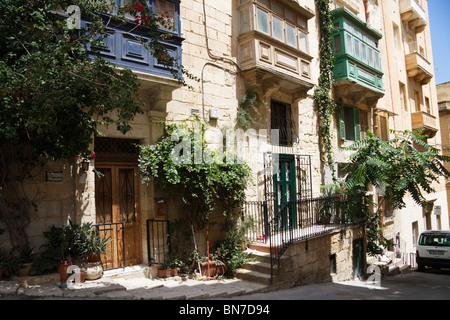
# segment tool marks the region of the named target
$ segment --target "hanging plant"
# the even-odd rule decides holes
[[[326,157],[328,165],[332,172],[333,180],[336,180],[336,171],[334,163],[334,158],[332,144],[332,139],[333,135],[331,129],[332,121],[335,108],[335,103],[331,95],[331,88],[333,80],[334,59],[331,34],[333,28],[330,7],[330,0],[316,0],[316,4],[319,12],[320,39],[319,46],[320,68],[320,74],[318,84],[315,90],[314,97],[315,104],[319,115],[319,128],[320,150],[322,157]]]

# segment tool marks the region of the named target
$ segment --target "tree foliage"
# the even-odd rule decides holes
[[[160,29],[168,20],[152,15],[144,0],[136,0],[134,4],[116,11],[111,6],[111,1],[105,0],[94,1],[88,0],[1,0],[0,5],[0,148],[0,217],[8,232],[13,246],[25,247],[27,241],[26,228],[29,223],[32,204],[19,185],[30,175],[30,169],[51,159],[73,159],[80,155],[87,155],[92,138],[98,133],[99,125],[118,125],[124,133],[131,129],[129,124],[137,113],[142,113],[140,100],[136,93],[140,85],[137,78],[129,69],[121,69],[101,58],[94,49],[102,46],[102,41],[108,34],[108,26],[119,26],[142,29],[151,40],[147,45],[147,49],[162,62],[179,71],[159,41],[167,36]],[[71,5],[77,5],[81,10],[82,18],[89,22],[88,27],[80,30],[68,26],[65,11]],[[132,16],[139,14],[139,19],[131,23],[125,19],[125,11]]]
[[[349,173],[346,180],[346,187],[350,190],[366,191],[370,184],[375,187],[385,189],[385,198],[390,200],[393,208],[400,209],[405,207],[405,197],[409,194],[417,204],[423,206],[428,205],[424,193],[434,193],[434,183],[439,183],[439,177],[449,178],[450,172],[444,167],[444,162],[449,161],[450,157],[441,155],[439,149],[429,145],[425,140],[426,136],[419,134],[423,129],[412,131],[393,131],[396,135],[393,139],[385,141],[368,131],[368,138],[357,141],[346,149],[355,151],[350,158],[350,162],[346,169]]]

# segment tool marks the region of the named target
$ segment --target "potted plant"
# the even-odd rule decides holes
[[[110,238],[101,237],[97,232],[96,228],[89,222],[79,226],[79,235],[77,236],[75,241],[76,253],[80,261],[81,266],[84,267],[87,273],[86,279],[91,280],[97,279],[101,277],[103,273],[103,268],[100,259],[100,255],[104,255],[108,253],[108,245]]]
[[[158,277],[168,277],[178,275],[178,266],[179,266],[181,262],[179,260],[175,259],[173,259],[173,261],[164,264],[159,267],[158,268]]]
[[[19,269],[18,270],[18,275],[22,277],[28,276],[33,263],[33,248],[31,248],[27,243],[24,247],[20,248],[20,250],[18,258]]]
[[[210,254],[209,258],[209,262],[207,256],[201,257],[199,261],[200,267],[200,272],[202,276],[207,276],[214,277],[221,276],[225,274],[227,270],[226,265],[220,260],[218,258],[215,254]]]

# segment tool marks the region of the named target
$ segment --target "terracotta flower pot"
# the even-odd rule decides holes
[[[89,263],[94,263],[99,261],[99,255],[97,254],[91,254],[93,255],[89,255],[88,258],[87,257]]]
[[[178,274],[178,270],[176,269],[158,269],[158,277],[165,277],[174,276]]]
[[[226,272],[226,266],[223,264],[217,262],[219,261],[210,261],[209,270],[209,276],[212,277],[224,275]],[[208,264],[209,263],[205,262],[204,263],[200,263],[201,271],[201,275],[204,276],[208,276]]]
[[[33,263],[31,262],[29,263],[24,263],[23,267],[21,267],[18,271],[19,276],[24,277],[28,276]]]
[[[67,272],[67,270],[71,264],[70,262],[66,261],[63,262],[62,261],[58,269],[58,273],[60,274],[60,279],[61,283],[66,282],[69,276],[69,275]]]
[[[80,283],[84,283],[86,279],[87,273],[87,271],[83,269],[75,271],[78,273],[80,273],[80,277],[79,279]]]

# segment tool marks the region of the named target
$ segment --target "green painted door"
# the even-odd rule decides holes
[[[296,185],[295,162],[295,155],[278,154],[278,163],[276,166],[274,174],[275,198],[275,213],[282,209],[287,202],[292,202],[292,205],[289,205],[287,209],[282,211],[283,217],[278,227],[289,228],[295,228],[297,225],[297,217],[295,199],[296,201]]]

